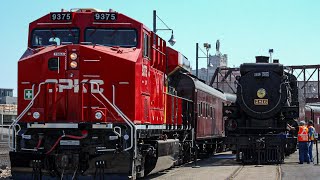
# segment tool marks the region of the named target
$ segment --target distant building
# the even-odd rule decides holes
[[[17,97],[13,97],[13,89],[1,88],[0,89],[0,104],[17,104]]]
[[[14,118],[15,119],[17,116],[17,97],[13,97],[13,89],[1,88],[0,89],[0,126],[3,124],[10,124]]]
[[[0,97],[8,96],[13,97],[13,89],[1,88],[0,89]]]
[[[211,79],[214,74],[214,73],[218,67],[227,67],[228,65],[228,59],[227,54],[222,54],[219,52],[215,55],[209,55],[209,64],[208,64],[207,68],[206,68],[202,68],[198,70],[198,78],[199,78],[207,82],[207,85],[211,80]],[[192,70],[192,74],[195,75],[196,75],[196,70]],[[208,71],[207,73],[207,69],[208,68]]]

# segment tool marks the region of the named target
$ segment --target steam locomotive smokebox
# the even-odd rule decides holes
[[[269,57],[267,56],[256,56],[256,63],[268,63],[269,61]]]
[[[282,79],[284,71],[284,68],[282,64],[272,63],[245,63],[240,66],[241,79],[239,80],[239,84],[240,84],[237,88],[237,102],[246,114],[256,119],[266,119],[270,118],[274,116],[282,110],[285,110],[282,108],[287,100],[285,95],[287,91],[286,87],[282,85]],[[254,125],[261,126],[265,126],[269,127],[269,125],[262,122]],[[259,91],[264,91],[264,95],[260,97],[257,96]]]

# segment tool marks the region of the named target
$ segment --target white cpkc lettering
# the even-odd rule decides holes
[[[46,82],[49,83],[57,83],[58,85],[58,87],[56,91],[61,92],[62,92],[65,90],[69,90],[73,89],[74,93],[78,93],[79,91],[79,79],[47,79]],[[91,79],[93,80],[83,79],[80,83],[80,85],[87,83],[90,83],[91,87],[91,92],[93,93],[97,93],[101,92],[101,94],[104,90],[103,88],[99,88],[101,87],[99,86],[104,84],[104,82],[103,80],[99,80]],[[87,90],[84,85],[83,88],[83,93],[87,93]]]

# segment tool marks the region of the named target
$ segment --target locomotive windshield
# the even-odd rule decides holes
[[[32,32],[32,46],[35,47],[46,46],[56,44],[56,45],[60,45],[61,43],[65,43],[78,44],[79,42],[79,29],[37,29]]]
[[[90,42],[93,44],[97,44],[107,46],[111,46],[130,47],[136,47],[137,45],[137,34],[136,30],[132,29],[105,29],[87,28],[85,32],[85,40],[86,42]]]

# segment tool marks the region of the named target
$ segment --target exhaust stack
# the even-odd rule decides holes
[[[256,63],[268,63],[269,61],[269,57],[267,56],[256,56]]]

